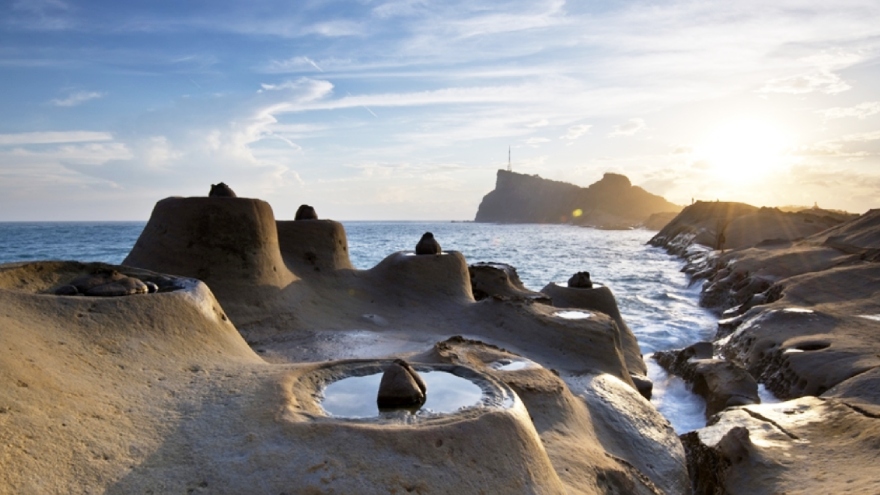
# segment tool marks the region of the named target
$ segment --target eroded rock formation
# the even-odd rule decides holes
[[[371,270],[352,270],[342,227],[332,221],[276,222],[267,203],[245,198],[169,198],[158,203],[144,232],[118,272],[158,286],[157,294],[122,298],[57,297],[51,292],[92,269],[79,264],[45,263],[0,266],[0,347],[0,376],[8,376],[15,386],[0,389],[0,440],[13,454],[0,457],[0,484],[15,492],[97,491],[123,493],[203,491],[217,493],[335,492],[340,493],[689,493],[684,451],[669,424],[636,390],[632,377],[645,367],[623,344],[619,315],[603,293],[602,306],[582,321],[559,318],[558,308],[524,299],[474,298],[467,261],[453,249],[431,257],[393,252]],[[378,370],[397,357],[428,367],[452,366],[478,383],[491,400],[444,414],[414,414],[401,419],[334,417],[321,408],[322,392],[329,384],[370,367]]]
[[[721,412],[713,425],[683,437],[697,490],[704,493],[859,492],[878,483],[878,479],[869,468],[878,456],[865,443],[880,422],[880,353],[880,257],[880,214],[876,209],[854,219],[846,215],[814,209],[795,214],[722,203],[698,203],[686,209],[651,241],[687,258],[686,270],[697,280],[704,280],[702,303],[722,313],[714,347],[729,362],[741,366],[779,398],[791,400],[778,404],[738,406]],[[711,243],[719,238],[712,226],[727,225],[725,253]],[[821,471],[822,475],[805,477],[799,473]],[[841,431],[852,432],[847,440],[842,439]],[[741,230],[730,229],[739,221]]]

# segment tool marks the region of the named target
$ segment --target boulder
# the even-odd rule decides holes
[[[415,247],[415,253],[418,255],[439,255],[442,251],[440,244],[435,240],[433,234],[430,232],[425,232]]]
[[[208,197],[237,197],[235,193],[229,186],[222,182],[216,185],[212,184]]]
[[[593,285],[590,279],[590,273],[585,271],[575,273],[569,280],[567,284],[569,288],[578,288],[591,289]]]
[[[295,214],[295,221],[304,220],[317,220],[318,218],[317,214],[314,208],[310,205],[302,204],[297,210]]]
[[[380,384],[377,397],[377,404],[380,409],[417,407],[425,402],[427,389],[424,382],[410,364],[403,360],[397,359],[385,368]]]
[[[528,290],[521,281],[514,267],[508,264],[493,262],[479,262],[468,266],[474,299],[480,300],[490,297],[505,299],[526,300],[546,303],[550,304],[550,299],[542,293]]]

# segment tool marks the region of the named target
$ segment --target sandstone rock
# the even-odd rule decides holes
[[[425,383],[415,370],[406,361],[398,359],[386,367],[380,383],[377,399],[377,403],[380,409],[393,408],[404,408],[418,406],[424,403],[426,396],[426,390]]]
[[[653,383],[647,376],[631,373],[630,376],[638,391],[645,399],[649,400],[652,398],[653,388]]]
[[[493,262],[479,262],[468,266],[474,299],[479,300],[491,297],[533,301],[537,302],[550,303],[550,299],[542,293],[528,290],[521,281],[514,267],[508,264]]]
[[[302,220],[317,220],[318,218],[317,214],[314,208],[310,205],[302,204],[297,210],[295,214],[295,221]]]
[[[112,297],[139,294],[146,294],[149,290],[147,285],[143,282],[135,278],[130,277],[126,277],[119,280],[115,280],[111,282],[96,286],[84,292],[85,296],[108,297]]]
[[[414,252],[418,255],[437,255],[442,253],[440,244],[435,240],[433,234],[430,232],[426,232],[417,244]]]
[[[693,392],[706,399],[706,416],[710,417],[726,408],[735,406],[760,403],[755,380],[746,370],[734,363],[713,358],[713,345],[708,342],[700,342],[680,350],[659,351],[652,354],[655,360],[670,373],[681,377],[691,385]]]
[[[56,295],[71,296],[79,295],[80,293],[76,287],[72,285],[63,285],[58,288],[54,292]]]
[[[698,201],[686,208],[648,242],[652,245],[663,247],[675,254],[684,255],[691,244],[699,244],[717,250],[748,248],[768,240],[776,242],[802,239],[842,223],[846,217],[821,214],[808,210],[797,212],[784,212],[775,208],[759,208],[742,203]]]
[[[208,197],[237,197],[234,191],[227,185],[222,182],[216,185],[212,184]]]
[[[274,216],[271,207],[266,203],[257,199],[204,197],[183,198],[173,197],[159,201],[155,206],[149,221],[122,265],[205,280],[222,302],[237,286],[250,285],[245,294],[258,299],[266,299],[259,292],[261,287],[283,287],[297,278],[287,269],[281,256]]]
[[[553,306],[559,308],[577,308],[598,311],[608,315],[615,321],[618,329],[620,342],[629,370],[633,373],[645,376],[647,372],[638,343],[634,335],[624,321],[612,292],[608,287],[599,286],[588,289],[578,289],[566,287],[562,287],[551,282],[540,291],[551,298]]]
[[[277,221],[276,226],[280,252],[283,259],[293,272],[299,276],[317,276],[325,273],[343,269],[353,269],[349,256],[347,238],[344,227],[338,222],[330,220],[315,220],[308,221]]]
[[[843,404],[838,399],[803,398],[777,404],[751,405],[722,412],[714,424],[682,436],[687,455],[689,468],[697,493],[705,494],[756,495],[787,493],[873,493],[880,484],[880,475],[873,467],[880,459],[877,441],[880,436],[880,423],[876,418],[861,413]]]
[[[591,289],[593,285],[590,279],[590,273],[585,271],[575,273],[569,280],[567,284],[569,288],[578,288]]]

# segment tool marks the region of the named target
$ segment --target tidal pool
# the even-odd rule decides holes
[[[382,376],[380,372],[368,375],[347,377],[329,384],[324,391],[324,398],[321,405],[330,416],[349,418],[366,418],[383,416],[388,413],[384,410],[380,411],[376,401]],[[427,386],[426,401],[420,409],[408,412],[417,415],[429,415],[455,412],[463,408],[479,404],[483,397],[483,391],[479,386],[470,380],[445,371],[418,371]],[[407,410],[396,409],[389,413],[394,415]]]
[[[553,314],[553,316],[559,317],[559,318],[575,320],[580,319],[587,319],[591,317],[591,313],[582,311],[560,311]]]

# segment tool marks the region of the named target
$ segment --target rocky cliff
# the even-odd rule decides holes
[[[585,188],[563,182],[548,180],[535,175],[520,174],[499,169],[495,189],[483,198],[475,218],[475,222],[526,223],[569,223],[608,228],[626,228],[640,224],[653,214],[661,212],[677,212],[682,208],[637,186],[633,186],[627,177],[618,174],[606,173],[601,180]]]

